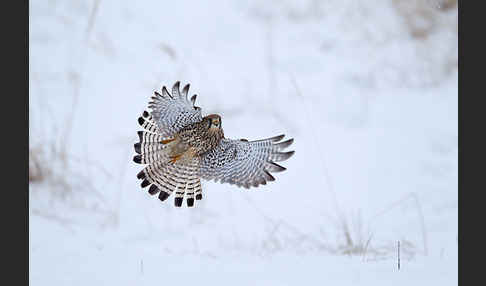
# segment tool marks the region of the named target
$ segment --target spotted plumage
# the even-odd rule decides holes
[[[138,119],[138,123],[144,130],[138,132],[139,142],[134,145],[135,153],[134,162],[147,165],[137,176],[141,181],[141,188],[148,188],[148,193],[152,195],[158,195],[159,200],[164,201],[174,192],[174,206],[181,207],[185,196],[187,207],[194,207],[194,201],[203,199],[200,179],[212,180],[247,188],[257,187],[275,179],[271,173],[286,170],[276,163],[287,159],[293,155],[294,151],[284,152],[282,151],[293,143],[293,139],[282,141],[284,135],[253,141],[245,139],[232,140],[224,137],[221,116],[214,114],[202,117],[201,108],[195,106],[196,94],[188,99],[189,83],[180,92],[180,83],[176,82],[173,86],[170,94],[164,85],[160,94],[156,91],[148,105],[152,112],[144,111]]]

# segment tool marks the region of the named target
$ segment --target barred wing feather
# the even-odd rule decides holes
[[[186,85],[181,92],[179,88],[181,83],[178,81],[172,86],[172,93],[168,92],[165,86],[162,89],[162,94],[155,92],[151,102],[149,102],[149,108],[151,108],[151,115],[155,122],[156,123],[159,134],[164,137],[171,137],[181,129],[188,125],[202,120],[201,109],[202,108],[194,106],[196,95],[193,95],[189,100],[188,98],[189,84]]]
[[[236,140],[228,139],[224,138],[216,148],[203,155],[200,162],[200,175],[203,179],[218,181],[222,183],[228,183],[247,188],[253,187],[257,187],[261,184],[264,185],[269,181],[274,181],[275,179],[270,172],[279,172],[287,169],[276,163],[287,159],[293,155],[295,151],[281,152],[293,143],[293,139],[281,141],[285,135],[281,135],[266,139],[254,141],[248,141],[244,139]]]

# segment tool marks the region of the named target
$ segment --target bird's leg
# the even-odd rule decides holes
[[[183,153],[173,153],[173,154],[169,156],[170,160],[169,162],[174,164],[175,163],[178,161],[189,161],[193,158],[197,156],[197,150],[191,147],[181,152]]]
[[[182,154],[178,154],[180,155],[170,156],[170,158],[169,162],[173,164],[174,164],[184,155]]]
[[[169,143],[175,140],[175,138],[169,138],[171,139],[166,139],[161,141],[162,145],[163,143],[164,145]]]

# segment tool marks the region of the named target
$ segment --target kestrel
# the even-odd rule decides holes
[[[137,178],[142,180],[141,188],[149,187],[148,191],[150,195],[157,195],[161,201],[165,201],[175,191],[175,206],[180,208],[185,194],[188,207],[194,207],[194,199],[202,200],[202,191],[200,179],[212,180],[247,188],[260,186],[275,180],[270,172],[280,172],[287,169],[275,163],[287,159],[293,155],[294,151],[284,152],[282,151],[293,143],[293,139],[282,141],[284,135],[253,141],[242,139],[236,140],[225,138],[222,126],[221,116],[213,114],[202,117],[201,108],[195,106],[196,94],[188,100],[189,83],[180,92],[180,82],[176,82],[172,88],[171,94],[164,85],[161,94],[155,91],[148,106],[151,112],[144,111],[137,121],[143,127],[144,131],[138,131],[139,142],[133,145],[137,155],[133,157],[134,162],[147,165],[142,171],[138,173]]]

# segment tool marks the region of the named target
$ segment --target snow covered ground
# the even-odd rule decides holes
[[[315,284],[352,285],[457,285],[458,220],[457,211],[457,128],[457,6],[448,6],[451,1],[360,1],[356,0],[302,1],[131,1],[97,0],[50,1],[30,0],[30,59],[29,84],[30,148],[45,156],[50,172],[41,181],[30,183],[30,285],[145,285],[170,282],[186,284],[286,285]],[[142,167],[132,162],[133,144],[137,141],[138,119],[154,90],[178,81],[191,84],[190,94],[198,93],[196,105],[201,106],[204,114],[220,113],[226,137],[256,139],[282,134],[295,138],[293,157],[281,164],[288,170],[275,176],[277,181],[250,191],[212,182],[203,182],[204,200],[196,202],[196,208],[175,208],[171,200],[163,204],[140,189],[136,175]],[[401,242],[401,270],[397,269],[397,241]]]

